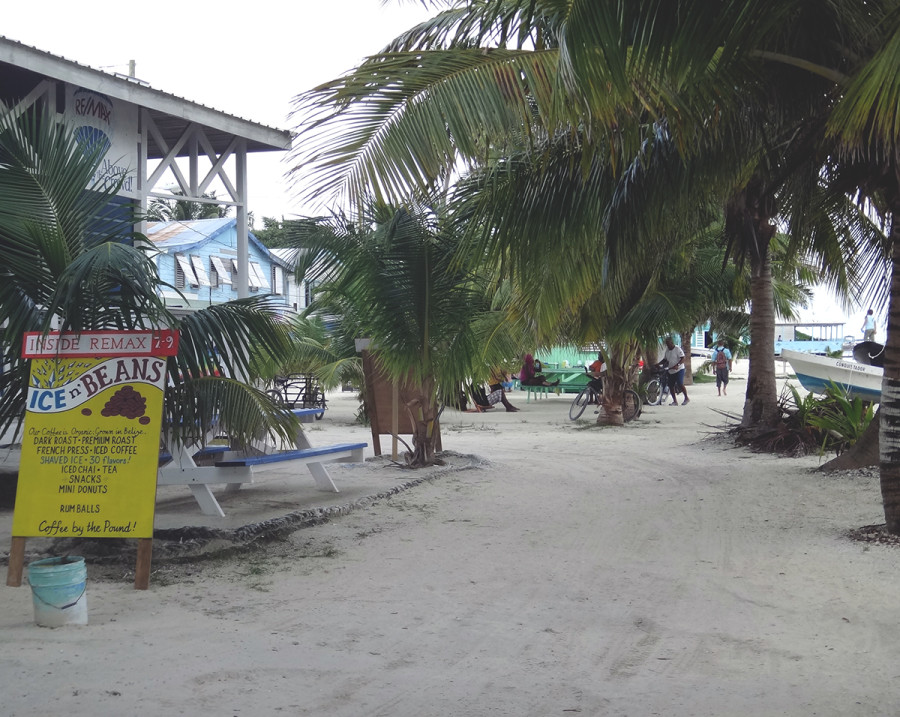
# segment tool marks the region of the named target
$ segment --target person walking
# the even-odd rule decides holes
[[[666,349],[663,360],[656,365],[660,367],[666,366],[668,383],[672,400],[671,405],[675,406],[679,405],[676,396],[679,392],[683,394],[684,398],[682,405],[689,403],[689,399],[687,391],[684,385],[685,365],[685,354],[681,347],[675,345],[672,337],[667,337],[665,340]]]
[[[727,395],[727,386],[729,379],[729,374],[732,369],[732,355],[730,351],[724,344],[724,339],[719,338],[716,346],[713,350],[712,355],[716,378],[716,384],[719,396]]]
[[[870,307],[865,317],[863,325],[862,324],[863,338],[864,341],[874,341],[877,329],[873,311]]]

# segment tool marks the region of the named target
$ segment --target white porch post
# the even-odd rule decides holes
[[[149,190],[147,183],[148,161],[147,149],[148,141],[148,124],[147,119],[148,111],[142,107],[139,111],[138,130],[138,165],[136,175],[138,203],[139,203],[140,219],[137,229],[142,234],[147,235],[148,223],[146,216],[148,209],[148,198],[147,194]]]
[[[245,141],[240,141],[235,151],[236,171],[236,190],[238,194],[236,212],[238,279],[237,291],[239,298],[249,298],[249,251],[247,197],[247,154]]]

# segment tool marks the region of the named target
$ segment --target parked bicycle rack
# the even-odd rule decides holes
[[[289,409],[303,408],[320,408],[324,410],[327,406],[325,396],[315,376],[311,374],[292,374],[285,377],[276,377],[273,382],[275,387],[267,391],[268,395]],[[324,414],[316,415],[316,420],[320,420]]]

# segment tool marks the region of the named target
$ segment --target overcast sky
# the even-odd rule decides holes
[[[83,3],[66,0],[33,0],[29,2],[6,2],[0,17],[0,35],[97,69],[127,74],[130,59],[136,62],[136,76],[158,89],[253,121],[283,129],[293,129],[287,118],[292,96],[345,73],[416,22],[429,17],[429,13],[413,0],[305,0],[289,3],[279,0],[203,2],[186,0],[151,5],[101,0]],[[289,189],[282,178],[284,153],[258,153],[248,157],[249,207],[260,225],[261,216],[293,216],[305,210],[291,201]]]
[[[416,0],[306,0],[290,3],[277,0],[202,2],[195,0],[141,5],[103,0],[81,3],[70,0],[36,0],[4,3],[0,35],[102,70],[127,73],[129,60],[136,61],[136,76],[158,89],[254,121],[284,129],[293,129],[287,118],[292,97],[356,66],[365,56],[376,52],[402,31],[430,15]],[[249,209],[254,212],[259,227],[263,216],[288,217],[312,211],[293,202],[283,174],[287,166],[279,153],[262,153],[249,155]],[[848,315],[820,291],[813,306],[803,313],[803,321],[847,321],[846,333],[857,334],[863,310],[851,310]],[[884,340],[883,320],[879,322],[879,340]]]

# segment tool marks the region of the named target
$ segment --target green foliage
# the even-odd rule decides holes
[[[324,389],[333,389],[345,383],[361,386],[363,382],[361,360],[356,352],[354,338],[359,336],[350,316],[339,316],[329,320],[328,327],[321,316],[310,316],[304,315],[291,318],[288,325],[290,348],[287,354],[274,361],[266,361],[257,366],[257,372],[268,381],[277,376],[286,376],[290,374],[314,374]]]
[[[370,194],[398,201],[414,188],[429,190],[456,173],[478,181],[486,196],[466,218],[481,237],[467,254],[500,262],[530,303],[528,314],[542,332],[554,331],[593,298],[590,291],[606,281],[604,298],[632,303],[640,285],[644,307],[630,318],[644,331],[666,303],[669,313],[689,314],[673,324],[679,330],[703,321],[688,303],[702,292],[704,319],[722,309],[717,279],[746,265],[757,281],[741,280],[745,301],[753,290],[755,345],[762,348],[774,329],[769,273],[797,276],[795,298],[812,276],[848,296],[867,286],[884,288],[885,238],[855,194],[896,196],[895,173],[883,170],[895,155],[898,136],[896,62],[900,45],[896,3],[802,2],[795,0],[741,0],[712,6],[707,2],[552,2],[478,0],[456,4],[396,39],[382,54],[369,57],[357,68],[296,98],[297,141],[293,171],[314,199],[330,195],[353,203]],[[718,236],[735,267],[723,260],[704,281],[704,268],[679,255],[681,248],[708,225],[709,208],[726,206]],[[746,421],[767,420],[776,413],[775,373],[754,361]],[[627,281],[656,262],[666,262],[663,285]],[[786,253],[776,257],[776,226],[785,227]],[[592,305],[585,314],[594,325],[603,322]],[[785,315],[786,304],[776,299],[775,309]]]
[[[187,221],[227,217],[230,211],[230,206],[215,204],[216,196],[215,192],[202,195],[204,199],[213,200],[209,203],[185,200],[181,199],[171,199],[155,198],[150,201],[147,211],[147,219],[151,221]],[[177,197],[182,192],[174,192]]]
[[[805,455],[815,451],[821,456],[830,451],[840,454],[859,440],[874,415],[873,405],[858,398],[849,399],[839,386],[831,384],[822,397],[811,393],[803,394],[794,386],[788,383],[779,401],[781,419],[777,425],[770,430],[754,438],[752,445],[758,449],[795,455]]]
[[[298,262],[298,275],[321,279],[311,311],[342,318],[345,330],[352,329],[356,338],[371,338],[383,369],[394,378],[408,377],[419,383],[434,382],[431,398],[448,402],[456,395],[459,385],[489,376],[491,367],[520,352],[521,332],[517,335],[502,298],[509,293],[495,288],[489,273],[460,266],[455,260],[460,238],[454,228],[442,218],[441,210],[436,204],[397,208],[371,202],[359,224],[341,215],[319,221],[313,232],[293,236],[306,250]]]
[[[254,228],[253,233],[259,241],[269,248],[280,248],[297,246],[291,239],[300,233],[308,233],[317,231],[318,224],[316,219],[312,218],[284,219],[279,220],[271,217],[262,217],[263,227],[259,229]]]
[[[862,435],[874,416],[874,405],[857,397],[848,398],[841,387],[832,383],[828,386],[825,397],[820,400],[818,408],[808,419],[809,424],[821,431],[823,435],[820,454],[824,453],[827,448],[832,448],[839,453],[856,443]]]

